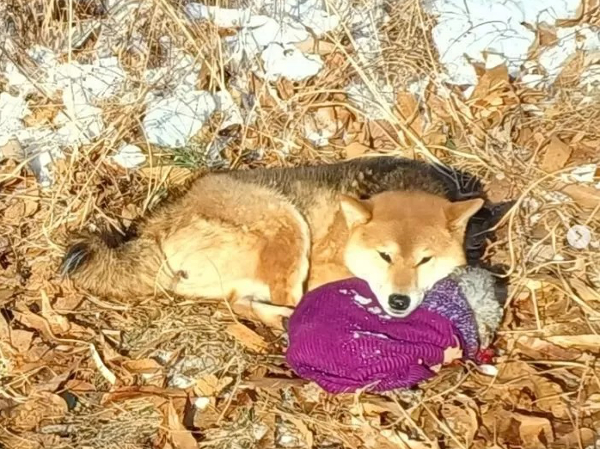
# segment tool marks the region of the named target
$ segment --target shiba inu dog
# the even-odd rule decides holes
[[[133,298],[165,291],[187,297],[228,298],[236,312],[274,326],[281,325],[281,317],[288,316],[305,291],[328,282],[356,276],[367,281],[385,311],[396,316],[406,316],[419,305],[427,289],[454,269],[466,263],[464,240],[467,222],[484,204],[480,198],[458,201],[455,185],[432,165],[401,158],[377,157],[357,159],[334,164],[289,168],[234,170],[207,174],[195,180],[184,195],[164,204],[145,218],[136,237],[113,248],[98,236],[86,235],[76,238],[64,257],[61,271],[78,286],[95,294],[120,298]]]

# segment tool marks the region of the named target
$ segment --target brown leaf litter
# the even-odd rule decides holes
[[[349,62],[354,50],[342,36],[333,35],[301,43],[323,55],[327,68],[312,80],[268,84],[250,75],[247,88],[254,96],[256,121],[228,132],[228,145],[220,154],[233,167],[284,166],[382,154],[436,159],[479,176],[491,201],[513,201],[483,257],[509,282],[505,321],[494,344],[499,353],[494,366],[484,373],[469,364],[448,367],[416,391],[331,396],[312,383],[296,378],[284,362],[284,340],[252,322],[238,322],[222,300],[186,301],[161,295],[151,302],[121,302],[79,294],[57,276],[57,268],[70,231],[110,228],[123,232],[170,193],[204,169],[196,152],[172,154],[146,144],[136,118],[144,110],[139,104],[122,110],[113,104],[103,115],[121,139],[138,144],[149,156],[147,166],[128,172],[108,162],[116,138],[114,133],[54,164],[55,183],[41,190],[13,143],[0,162],[0,445],[17,448],[225,448],[468,448],[587,448],[597,444],[600,427],[600,324],[600,178],[574,182],[560,176],[584,164],[598,164],[600,99],[588,100],[572,86],[585,60],[574,58],[556,88],[541,92],[513,83],[504,66],[480,71],[479,83],[467,101],[457,91],[441,94],[431,82],[419,98],[405,86],[421,74],[439,70],[429,35],[431,20],[413,0],[390,5],[391,20],[383,26],[384,60],[380,68],[393,81],[398,92],[390,120],[372,120],[361,115],[343,92],[349,81],[360,75]],[[151,25],[142,19],[135,30],[150,40],[150,62],[134,58],[122,47],[119,58],[135,74],[155,60],[160,33],[168,34],[206,61],[197,84],[211,90],[231,76],[221,64],[219,36],[236,32],[203,25],[195,28],[179,19],[171,2],[155,2]],[[20,45],[60,41],[66,29],[64,6],[40,6],[44,19],[24,26],[25,2],[15,2],[12,12]],[[30,124],[47,123],[62,106],[51,98],[35,100]],[[568,243],[569,229],[579,223],[591,229],[590,245],[577,249]],[[205,148],[219,133],[217,118],[199,133],[197,148]],[[74,19],[88,19],[98,13],[93,8],[77,7]],[[329,137],[321,148],[311,143],[306,131]],[[556,30],[544,29],[538,40],[551,43]],[[588,7],[582,20],[597,20]]]

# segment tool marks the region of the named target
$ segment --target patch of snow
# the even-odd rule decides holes
[[[372,301],[371,299],[364,297],[359,294],[355,292],[353,299],[355,302],[361,305],[367,305],[371,303]]]
[[[370,72],[371,62],[381,56],[382,49],[379,29],[390,18],[385,11],[385,3],[381,0],[372,0],[359,7],[354,7],[347,11],[347,17],[346,19],[349,23],[350,33],[356,45],[355,49],[365,71]]]
[[[484,53],[496,55],[505,59],[509,72],[512,76],[518,76],[522,63],[526,60],[528,50],[534,41],[536,34],[524,25],[534,25],[544,22],[553,26],[557,19],[568,19],[576,17],[581,0],[557,0],[550,3],[545,0],[516,0],[508,2],[504,1],[476,0],[430,0],[429,6],[432,13],[437,16],[437,23],[432,32],[433,39],[440,56],[440,61],[444,66],[452,84],[463,85],[473,85],[477,83],[476,72],[470,60],[485,63]]]
[[[580,85],[585,91],[589,93],[594,92],[598,92],[600,89],[600,64],[592,64],[585,69],[580,75]]]
[[[544,86],[546,78],[543,74],[526,74],[521,77],[521,83],[526,87],[533,89],[539,88]]]
[[[193,405],[196,409],[201,410],[205,410],[210,404],[210,399],[209,397],[205,397],[199,396],[201,397],[197,397],[193,402]]]
[[[153,87],[157,90],[169,90],[170,92],[181,91],[190,91],[195,89],[201,66],[198,60],[182,50],[173,46],[172,39],[168,36],[162,36],[159,41],[163,51],[166,55],[164,63],[161,67],[146,70],[144,76],[145,82]]]
[[[275,18],[279,14],[284,13],[294,20],[302,24],[311,30],[317,37],[321,37],[326,33],[334,30],[340,23],[340,17],[325,10],[327,6],[323,0],[286,0],[282,1],[276,0],[268,0],[261,6],[265,13]]]
[[[11,62],[7,62],[4,75],[6,77],[8,86],[16,89],[23,96],[27,96],[40,90],[44,91],[44,84],[47,83],[48,72],[58,66],[57,57],[53,51],[43,46],[36,45],[25,51],[27,55],[38,66],[34,68],[32,73],[25,74],[22,68],[17,66]]]
[[[143,125],[146,137],[150,143],[160,146],[172,148],[179,148],[185,146],[188,142],[200,129],[216,108],[216,103],[212,95],[205,91],[189,91],[176,96],[164,98],[157,98],[151,93],[146,103],[146,114],[143,120]]]
[[[175,374],[171,376],[169,382],[169,386],[176,388],[182,389],[186,389],[191,387],[196,384],[195,380],[187,376],[179,374]]]
[[[292,435],[286,434],[282,434],[278,439],[278,444],[284,447],[296,447],[298,443],[296,437]]]
[[[207,6],[203,4],[194,2],[186,5],[185,10],[186,14],[192,19],[199,20],[209,20],[219,27],[233,28],[243,26],[249,22],[251,15],[251,11],[248,9],[242,9],[224,8],[216,6]]]
[[[304,135],[314,146],[319,147],[323,147],[329,144],[329,139],[335,135],[335,133],[327,128],[319,129],[315,129],[309,126],[306,126]]]
[[[600,36],[598,28],[585,25],[566,28],[558,28],[556,32],[558,41],[556,45],[543,50],[540,54],[539,59],[540,64],[544,69],[547,74],[547,83],[552,84],[563,69],[568,60],[572,58],[577,50],[590,52],[600,49]]]
[[[557,204],[572,203],[573,201],[571,197],[561,192],[552,191],[550,192],[544,192],[543,197],[547,202],[549,204]]]
[[[591,163],[593,164],[587,164],[575,167],[570,172],[562,174],[560,177],[562,181],[569,183],[593,183],[595,179],[596,173],[598,169],[598,164]]]
[[[82,84],[73,84],[63,89],[63,102],[65,106],[65,111],[60,112],[54,120],[55,125],[62,126],[56,131],[65,145],[74,146],[78,146],[82,144],[88,144],[102,133],[104,126],[102,118],[102,109],[91,104],[90,92],[85,90]]]
[[[25,100],[19,96],[15,97],[5,92],[0,92],[0,146],[5,146],[16,133],[24,128],[23,119],[31,113]]]
[[[235,102],[231,94],[226,89],[215,93],[214,97],[216,104],[216,108],[224,114],[224,119],[220,129],[225,129],[234,125],[243,125],[244,122],[240,108]]]
[[[265,437],[269,430],[268,426],[262,423],[253,423],[252,426],[252,434],[255,441],[258,441]]]
[[[310,37],[304,26],[288,18],[283,18],[283,20],[276,20],[266,16],[252,16],[246,27],[251,30],[254,40],[259,47],[265,48],[273,44],[278,44],[283,45],[305,41]]]
[[[73,147],[89,143],[103,132],[102,109],[96,105],[98,101],[113,97],[121,91],[126,75],[116,57],[100,58],[90,64],[81,64],[77,62],[59,64],[57,55],[51,50],[42,46],[35,46],[26,51],[35,68],[27,76],[19,68],[7,63],[5,74],[9,84],[19,92],[20,97],[13,97],[12,103],[26,105],[25,96],[38,91],[50,96],[62,89],[62,97],[64,108],[54,119],[55,130],[48,127],[24,128],[20,121],[15,121],[17,110],[6,116],[0,111],[0,144],[9,131],[19,140],[27,157],[31,157],[30,166],[43,185],[49,185],[52,180],[50,166],[53,160],[63,156],[60,148]]]
[[[138,167],[145,163],[146,159],[145,155],[138,146],[130,144],[125,144],[118,150],[117,154],[112,157],[113,161],[119,165],[124,168],[130,169]]]
[[[388,84],[381,83],[376,86],[377,92],[372,92],[370,88],[364,84],[353,83],[347,87],[346,91],[349,98],[364,114],[369,120],[387,119],[388,115],[382,105],[382,103],[386,103],[390,111],[395,99],[394,87]]]
[[[269,80],[274,81],[282,76],[291,80],[300,81],[304,79],[317,74],[323,66],[323,62],[318,55],[305,55],[295,47],[290,45],[283,46],[276,43],[272,43],[265,49],[261,55],[266,72],[265,77]]]
[[[291,44],[307,41],[311,36],[309,29],[320,35],[335,28],[339,23],[339,17],[326,13],[320,0],[307,0],[301,3],[286,0],[282,3],[273,1],[253,6],[257,10],[224,8],[204,5],[199,3],[189,3],[186,7],[186,13],[192,20],[211,20],[215,25],[230,28],[240,28],[236,34],[225,38],[227,62],[233,65],[236,70],[250,70],[269,80],[275,80],[281,76],[294,80],[301,80],[314,75],[324,66],[318,55],[305,55]],[[264,74],[253,58],[260,54],[265,65],[266,74]],[[259,9],[265,14],[258,14]]]
[[[61,148],[64,143],[59,135],[48,128],[24,128],[15,135],[22,146],[25,157],[30,159],[29,166],[36,176],[39,183],[44,187],[51,185],[53,178],[51,170],[51,165],[55,160],[64,158]]]

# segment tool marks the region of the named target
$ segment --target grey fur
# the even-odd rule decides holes
[[[477,325],[481,348],[487,348],[491,343],[503,317],[503,306],[496,295],[495,280],[493,276],[489,271],[479,267],[466,266],[458,269],[454,271],[451,277],[457,281],[462,291],[470,305],[474,313]]]

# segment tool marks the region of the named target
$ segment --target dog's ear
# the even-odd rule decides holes
[[[464,232],[470,218],[480,210],[484,203],[485,200],[478,198],[468,200],[455,202],[451,203],[446,207],[445,212],[448,221],[449,229],[453,232]]]
[[[367,201],[362,201],[346,195],[341,195],[340,202],[342,211],[344,215],[348,227],[351,228],[358,225],[367,223],[371,219],[372,215],[371,207]]]

